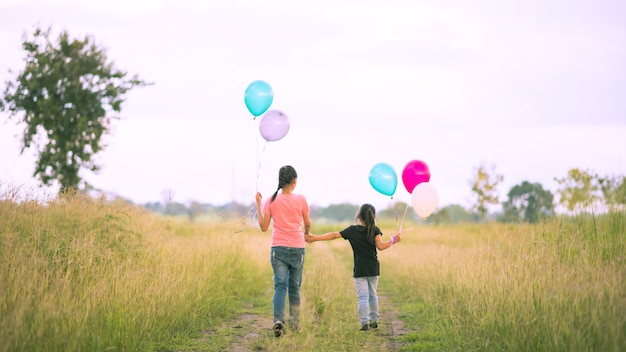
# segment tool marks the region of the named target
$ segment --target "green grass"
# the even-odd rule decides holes
[[[222,323],[224,318],[237,313],[241,302],[253,300],[258,294],[259,285],[252,284],[264,272],[254,263],[233,254],[248,251],[243,241],[231,241],[231,229],[225,226],[182,224],[143,213],[122,203],[109,204],[77,198],[57,201],[44,206],[32,203],[16,204],[6,201],[0,203],[0,213],[3,220],[0,226],[0,277],[3,295],[0,299],[0,351],[152,350],[182,336],[192,336],[200,331]]]
[[[385,257],[385,264],[393,274],[385,277],[385,283],[395,290],[404,312],[426,309],[423,315],[409,315],[406,319],[425,330],[404,336],[408,343],[405,350],[418,351],[434,350],[449,351],[621,351],[626,349],[626,283],[624,215],[618,213],[595,218],[581,217],[568,220],[563,219],[535,226],[515,226],[498,224],[428,228],[399,246],[394,257]],[[414,259],[407,260],[406,251],[411,251]],[[424,336],[436,336],[423,342]]]
[[[402,242],[379,254],[382,268],[378,294],[388,297],[381,310],[394,309],[404,324],[404,334],[394,337],[384,333],[359,333],[352,269],[352,252],[347,242],[340,239],[307,245],[302,292],[302,332],[274,339],[268,327],[245,343],[248,349],[260,351],[323,351],[392,350],[415,351],[625,351],[626,343],[626,214],[621,212],[602,215],[561,218],[539,225],[488,224],[484,225],[425,226],[421,224],[406,224]],[[123,203],[72,197],[45,203],[0,201],[0,351],[223,351],[242,341],[241,331],[248,326],[238,326],[237,316],[244,313],[271,319],[272,275],[269,259],[270,232],[261,233],[250,219],[242,232],[240,219],[195,223],[152,215]],[[325,225],[311,229],[315,234],[342,229],[345,224]],[[396,223],[379,224],[386,236],[395,230]]]

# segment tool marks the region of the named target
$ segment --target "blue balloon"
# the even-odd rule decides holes
[[[386,163],[376,163],[372,168],[369,175],[369,181],[373,188],[377,191],[383,194],[388,196],[392,196],[395,192],[397,187],[398,181],[397,175],[395,171],[392,166]]]
[[[257,80],[250,83],[245,91],[244,99],[246,106],[252,115],[256,117],[259,116],[269,109],[273,101],[273,91],[271,87],[267,82],[261,80]]]

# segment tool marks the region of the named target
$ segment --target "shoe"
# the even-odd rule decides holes
[[[378,326],[377,322],[373,322],[369,324],[369,328],[373,330],[378,330]]]
[[[279,337],[283,335],[284,333],[283,325],[282,323],[278,321],[279,322],[275,322],[273,328],[274,335],[275,337]]]
[[[369,325],[367,324],[363,324],[360,329],[360,331],[367,331],[369,329]]]

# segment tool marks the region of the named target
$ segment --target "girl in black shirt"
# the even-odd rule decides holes
[[[375,208],[370,204],[363,204],[356,216],[357,225],[352,225],[338,232],[331,232],[318,236],[310,234],[305,236],[307,242],[331,240],[342,237],[349,241],[353,250],[354,264],[354,273],[358,302],[358,312],[361,325],[361,331],[366,331],[370,329],[378,329],[378,302],[377,289],[380,272],[380,264],[377,257],[377,250],[385,250],[402,239],[399,232],[388,241],[382,242],[382,231],[375,225]]]

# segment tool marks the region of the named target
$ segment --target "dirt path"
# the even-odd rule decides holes
[[[398,312],[390,301],[387,296],[381,295],[379,298],[379,306],[381,310],[380,328],[390,337],[387,341],[387,351],[395,351],[404,344],[397,337],[411,331],[404,329],[404,322],[398,318]]]
[[[229,323],[230,328],[228,329],[235,338],[228,351],[238,352],[259,351],[264,351],[267,339],[274,339],[271,328],[273,322],[271,317],[254,313],[247,312],[240,315],[234,320]],[[376,346],[376,350],[381,351],[396,351],[404,344],[397,338],[401,335],[411,331],[405,329],[404,324],[398,317],[398,312],[386,296],[379,296],[379,301],[381,309],[381,315],[379,323],[379,335],[388,337],[381,346]]]
[[[235,352],[246,352],[256,350],[263,350],[258,347],[255,347],[257,341],[262,340],[272,333],[271,327],[273,323],[272,318],[256,314],[244,313],[237,317],[233,326],[235,330],[240,329],[240,331],[237,335],[238,337],[230,348],[230,351]]]

